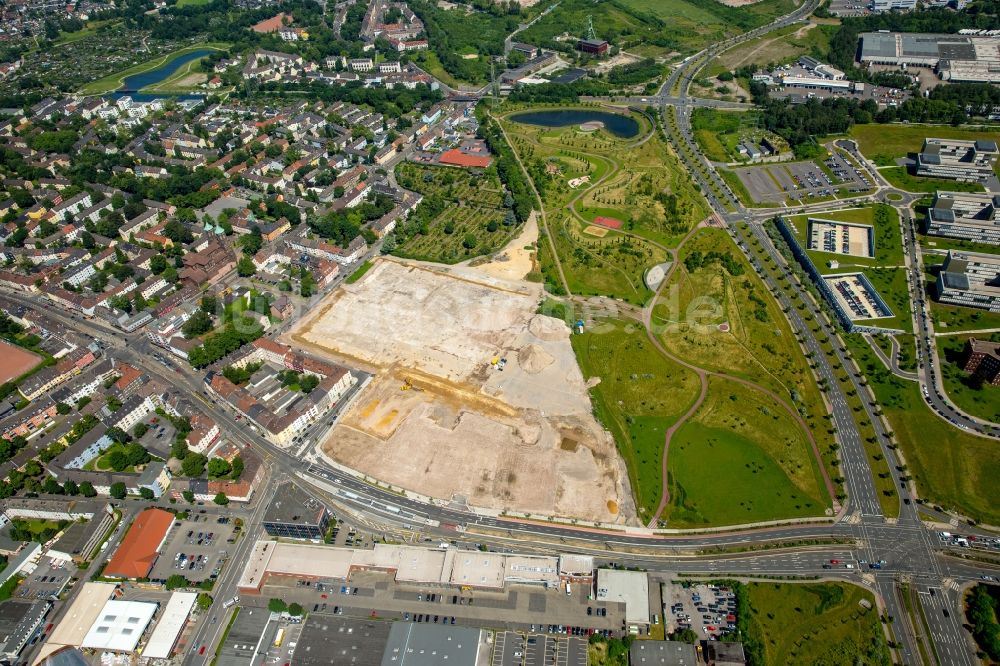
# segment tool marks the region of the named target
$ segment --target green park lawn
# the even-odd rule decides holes
[[[993,525],[1000,525],[1000,486],[995,481],[1000,475],[1000,449],[994,441],[960,430],[933,413],[923,400],[917,383],[899,379],[888,371],[860,335],[846,335],[845,339],[851,352],[875,393],[877,400],[890,424],[908,465],[907,473],[915,478],[919,497],[931,504],[936,504]]]
[[[125,78],[161,67],[186,54],[203,49],[209,49],[222,50],[228,48],[228,43],[204,43],[183,48],[164,55],[152,60],[138,64],[121,72],[114,73],[87,84],[81,88],[80,93],[87,95],[95,95],[111,92],[121,87]]]
[[[815,460],[803,432],[784,410],[771,399],[735,382],[714,377],[709,382],[709,395],[691,421],[685,423],[674,436],[668,455],[671,499],[669,512],[663,516],[669,527],[699,527],[738,524],[822,515],[829,506]]]
[[[891,664],[873,595],[865,589],[845,583],[816,583],[800,584],[778,583],[751,583],[746,586],[751,611],[748,630],[748,642],[761,647],[765,664],[850,664],[855,666],[882,665]],[[868,608],[862,606],[861,601],[867,602]]]
[[[654,348],[641,328],[634,323],[611,319],[590,323],[584,333],[572,336],[571,341],[584,378],[600,377],[601,381],[590,390],[596,416],[614,436],[618,449],[626,464],[640,519],[649,520],[659,503],[662,485],[661,459],[665,431],[687,410],[697,397],[699,384],[694,373],[668,360]]]

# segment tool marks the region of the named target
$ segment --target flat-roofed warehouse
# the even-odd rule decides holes
[[[486,640],[482,629],[460,626],[429,624],[418,624],[407,622],[395,622],[391,628],[380,666],[440,666],[444,664],[451,666],[475,666],[488,664],[490,660],[490,645]]]
[[[867,64],[925,67],[935,70],[941,79],[960,82],[1000,83],[1000,37],[992,36],[915,33],[870,32],[860,34],[860,63]]]
[[[445,586],[468,586],[474,588],[500,590],[507,584],[518,583],[539,584],[556,588],[560,581],[559,558],[551,556],[536,556],[504,554],[453,549],[438,549],[415,546],[376,544],[373,550],[359,550],[312,544],[258,541],[249,555],[238,584],[241,593],[258,593],[270,577],[285,577],[347,580],[353,571],[381,571],[392,574],[397,582],[403,582]]]
[[[99,615],[89,629],[80,647],[104,651],[121,652],[133,652],[157,610],[158,604],[153,602],[125,601],[112,599],[106,602]]]
[[[97,620],[109,599],[113,596],[117,588],[117,584],[100,582],[86,582],[82,586],[76,596],[52,631],[33,662],[37,664],[49,655],[65,647],[80,647],[91,627]]]
[[[950,250],[942,266],[935,285],[937,298],[940,302],[968,307],[984,309],[994,312],[1000,312],[1000,255]]]
[[[943,191],[937,191],[931,208],[929,206],[925,232],[929,235],[966,240],[983,243],[1000,244],[1000,195],[992,193],[974,193]]]
[[[169,658],[188,620],[197,598],[197,594],[190,592],[173,592],[162,612],[149,640],[143,649],[142,656],[148,659],[165,659]]]
[[[625,618],[627,623],[633,625],[650,625],[648,575],[644,572],[616,569],[597,569],[597,600],[602,601],[624,603],[626,607]]]
[[[921,176],[949,179],[967,182],[984,182],[994,177],[993,166],[999,151],[996,142],[988,139],[966,140],[931,138],[926,138],[921,151],[917,154],[916,175]]]

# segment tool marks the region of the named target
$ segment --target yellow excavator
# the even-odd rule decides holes
[[[414,386],[409,378],[404,378],[404,382],[401,388],[402,391],[415,390],[413,391],[420,392],[424,390],[420,387]]]

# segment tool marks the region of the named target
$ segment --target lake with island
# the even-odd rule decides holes
[[[548,110],[517,113],[508,118],[515,122],[551,128],[590,123],[601,123],[608,132],[620,138],[630,138],[636,136],[640,130],[640,125],[636,120],[626,115],[596,110]]]

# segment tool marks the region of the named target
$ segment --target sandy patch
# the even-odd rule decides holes
[[[443,500],[462,494],[472,505],[613,522],[632,521],[635,515],[624,469],[610,435],[593,419],[587,388],[569,342],[570,328],[562,321],[535,314],[543,294],[539,284],[503,282],[469,267],[442,268],[383,258],[357,283],[343,287],[290,335],[291,340],[342,358],[360,358],[378,372],[320,449],[322,454],[371,476]],[[507,359],[503,370],[492,364],[493,357]]]
[[[534,211],[522,228],[521,233],[489,261],[473,266],[476,270],[491,276],[505,280],[521,280],[535,268],[535,249],[538,237],[538,227]]]
[[[42,358],[38,355],[2,340],[0,340],[0,383],[5,383],[19,377],[34,368],[42,362]]]
[[[609,229],[593,225],[588,225],[583,231],[583,233],[597,237],[603,237],[607,235]]]

